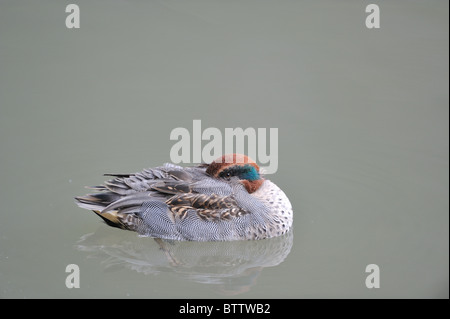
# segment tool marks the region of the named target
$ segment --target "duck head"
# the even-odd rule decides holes
[[[242,183],[249,193],[255,192],[262,184],[264,180],[260,175],[259,170],[259,166],[251,159],[245,155],[237,154],[227,154],[220,157],[209,164],[206,173],[216,178],[229,179],[234,176],[239,178],[240,182]]]

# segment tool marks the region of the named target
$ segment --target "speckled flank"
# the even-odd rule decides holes
[[[257,229],[252,235],[256,239],[279,236],[284,234],[289,231],[292,226],[293,220],[293,210],[290,201],[282,190],[275,184],[268,180],[265,180],[261,187],[255,192],[252,195],[264,203],[264,205],[268,207],[270,211],[266,217],[268,220],[266,224],[261,229]]]

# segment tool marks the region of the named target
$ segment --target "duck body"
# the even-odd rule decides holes
[[[222,241],[260,239],[283,235],[290,230],[293,220],[293,211],[289,200],[283,191],[269,180],[262,178],[259,173],[259,166],[248,157],[234,154],[225,155],[208,165],[204,164],[194,167],[183,167],[169,163],[134,174],[111,174],[114,178],[101,185],[92,188],[100,192],[76,198],[76,202],[80,207],[92,210],[111,226],[133,231],[145,236],[174,240],[213,241]]]

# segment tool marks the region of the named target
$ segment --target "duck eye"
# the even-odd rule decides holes
[[[223,178],[229,179],[231,177],[231,173],[229,172],[221,172],[219,176]]]

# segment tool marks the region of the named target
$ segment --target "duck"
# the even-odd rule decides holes
[[[93,211],[97,215],[109,226],[136,232],[141,236],[146,236],[160,239],[186,241],[215,241],[256,240],[280,236],[290,231],[293,223],[293,209],[288,197],[277,185],[264,177],[257,163],[247,156],[233,153],[221,156],[209,164],[200,164],[196,166],[184,167],[169,163],[132,174],[103,174],[112,178],[99,186],[87,187],[97,192],[83,196],[75,197],[75,202],[79,207]]]

